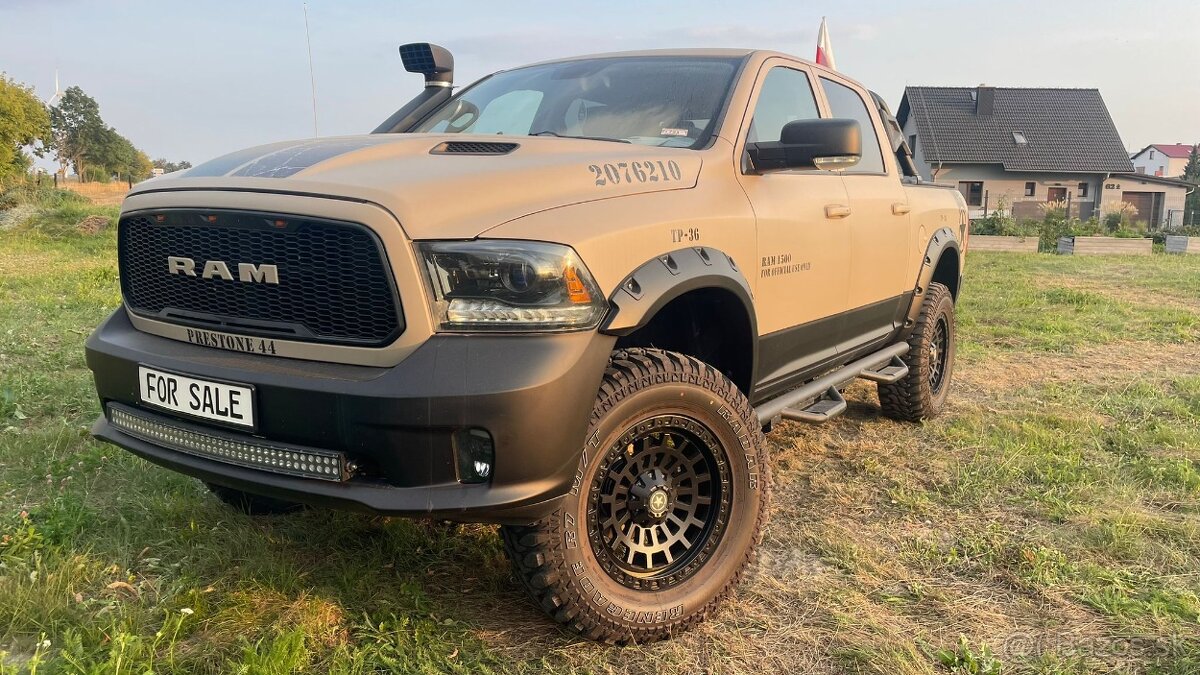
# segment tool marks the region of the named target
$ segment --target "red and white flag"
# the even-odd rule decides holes
[[[823,17],[820,27],[817,44],[816,53],[816,63],[835,70],[836,64],[825,18]]]

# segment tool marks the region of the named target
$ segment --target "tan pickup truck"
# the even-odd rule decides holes
[[[950,387],[955,351],[954,311],[966,247],[967,210],[958,191],[919,183],[904,141],[883,100],[839,73],[780,53],[742,50],[670,50],[569,58],[498,72],[454,93],[452,56],[440,47],[422,43],[400,47],[405,67],[426,77],[424,91],[369,135],[278,143],[236,152],[136,187],[123,204],[118,236],[123,305],[89,338],[86,352],[104,410],[94,435],[208,484],[219,498],[253,513],[319,505],[404,516],[499,523],[517,576],[548,614],[592,639],[621,643],[661,640],[703,619],[735,588],[762,536],[771,482],[766,433],[782,418],[821,423],[846,409],[841,390],[855,377],[876,381],[884,415],[914,421],[939,413]]]

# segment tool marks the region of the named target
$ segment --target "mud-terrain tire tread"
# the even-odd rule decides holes
[[[718,384],[712,393],[720,397],[755,436],[753,446],[758,454],[760,506],[753,537],[741,564],[720,589],[704,606],[672,623],[649,626],[629,626],[594,608],[569,580],[569,574],[563,554],[559,511],[529,526],[502,526],[501,531],[504,546],[514,568],[514,573],[538,605],[551,617],[589,639],[616,645],[640,644],[666,639],[706,620],[734,590],[753,562],[768,518],[771,480],[765,440],[756,416],[747,399],[730,380],[710,365],[684,354],[651,348],[630,348],[616,351],[612,354],[590,417],[589,432],[619,401],[639,390],[635,384],[644,377],[656,374],[681,373],[684,381],[700,382],[706,375]]]
[[[880,383],[877,389],[883,415],[899,421],[916,422],[936,416],[940,411],[940,407],[928,385],[928,362],[923,357],[936,321],[938,309],[945,299],[949,299],[948,326],[952,346],[955,339],[955,322],[953,297],[948,287],[938,282],[931,282],[924,297],[919,314],[907,341],[911,348],[902,358],[910,370],[908,375],[895,383],[889,384]],[[953,359],[952,357],[943,384],[942,398],[951,385]]]

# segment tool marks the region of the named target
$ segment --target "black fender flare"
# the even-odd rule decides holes
[[[943,254],[948,250],[954,250],[961,260],[962,252],[962,246],[953,230],[947,226],[937,230],[930,238],[914,288],[913,295],[905,322],[905,328],[911,327],[918,317],[925,294]]]
[[[709,247],[688,247],[660,255],[645,262],[623,280],[609,297],[611,309],[601,326],[600,332],[618,336],[628,335],[645,326],[659,311],[673,300],[691,291],[707,288],[717,288],[729,291],[740,300],[746,312],[755,338],[757,330],[752,293],[749,284],[732,258],[720,250]]]
[[[709,247],[688,247],[662,254],[643,263],[619,284],[609,297],[611,309],[600,329],[602,333],[619,336],[626,336],[649,324],[656,314],[674,300],[690,292],[705,289],[720,289],[734,296],[741,305],[748,322],[750,354],[747,387],[751,390],[758,365],[758,351],[759,345],[756,314],[751,287],[731,256],[717,249]]]

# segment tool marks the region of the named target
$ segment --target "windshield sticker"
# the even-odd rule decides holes
[[[689,133],[688,129],[670,128],[662,128],[660,134],[660,135],[665,136],[688,137]]]
[[[588,169],[592,174],[596,186],[601,187],[608,185],[618,185],[622,183],[652,183],[681,181],[683,172],[674,160],[665,162],[660,161],[641,161],[598,164],[589,165]]]

